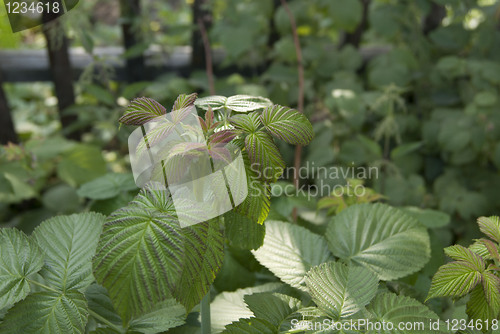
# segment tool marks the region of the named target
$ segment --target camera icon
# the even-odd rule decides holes
[[[140,188],[147,186],[157,191],[165,191],[172,198],[176,213],[181,227],[190,226],[214,218],[231,210],[243,202],[248,194],[248,187],[243,156],[239,147],[231,142],[234,136],[227,136],[223,129],[206,139],[206,129],[203,128],[195,106],[189,106],[155,118],[133,131],[129,137],[128,142],[131,166],[136,184]]]

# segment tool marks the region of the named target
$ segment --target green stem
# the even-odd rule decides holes
[[[89,309],[89,315],[90,315],[104,324],[105,324],[112,329],[120,333],[124,333],[125,331],[120,327],[106,319],[92,310]]]
[[[61,291],[57,291],[57,290],[43,284],[39,282],[29,279],[27,279],[29,283],[33,283],[31,284],[36,285],[45,289],[52,292],[58,293],[62,293]]]
[[[211,332],[211,325],[210,304],[210,290],[203,298],[201,302],[201,334],[210,334]]]

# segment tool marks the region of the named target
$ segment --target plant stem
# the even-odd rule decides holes
[[[203,298],[201,302],[201,334],[210,334],[211,332],[211,325],[210,304],[210,290]]]
[[[55,290],[57,289],[52,288],[41,283],[30,279],[27,279],[29,283],[33,283],[31,284],[36,285],[45,289],[52,292],[59,293],[63,293],[60,291]]]
[[[304,84],[304,70],[302,54],[299,37],[297,31],[297,27],[296,22],[294,16],[289,7],[286,0],[281,0],[281,3],[289,18],[290,23],[294,42],[297,60],[298,78],[298,111],[302,113],[304,108],[304,97],[305,93]],[[301,165],[302,146],[298,145],[295,149],[294,158],[294,164],[293,183],[297,190],[299,187],[299,176],[298,172]],[[296,221],[297,217],[297,208],[294,206],[292,214],[293,220]]]
[[[105,324],[112,329],[120,333],[124,333],[125,332],[124,329],[111,322],[105,318],[98,314],[92,310],[89,309],[89,315],[90,315],[104,324]]]
[[[211,95],[215,95],[215,87],[213,73],[213,63],[212,59],[211,48],[208,36],[203,20],[200,18],[198,18],[198,24],[202,38],[204,46],[205,55],[206,63],[206,72],[208,80],[209,86],[209,91]]]

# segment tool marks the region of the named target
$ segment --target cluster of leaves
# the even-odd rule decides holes
[[[227,333],[322,333],[318,324],[329,318],[333,325],[362,319],[391,322],[395,327],[406,321],[422,321],[426,324],[425,333],[446,333],[445,327],[437,331],[428,327],[429,318],[439,322],[439,316],[418,300],[393,291],[386,282],[398,280],[422,269],[429,259],[431,250],[429,236],[424,225],[407,213],[384,204],[355,204],[345,209],[329,221],[324,236],[318,235],[303,227],[280,221],[266,221],[267,230],[263,246],[252,252],[256,259],[288,286],[276,283],[224,293],[216,297],[212,304],[213,314],[213,331]],[[367,333],[365,327],[348,333]]]
[[[500,311],[500,284],[499,269],[500,259],[499,253],[500,231],[500,218],[496,216],[478,218],[478,224],[481,231],[490,239],[482,238],[477,240],[467,248],[458,244],[444,249],[446,255],[454,260],[440,267],[433,278],[431,288],[428,295],[428,299],[438,297],[452,297],[456,299],[469,295],[466,311],[470,319],[492,322],[493,319],[498,319]]]
[[[249,201],[218,219],[208,221],[188,227],[180,228],[176,210],[196,208],[175,207],[167,188],[150,183],[128,204],[106,217],[98,213],[87,213],[56,217],[43,222],[29,237],[19,230],[10,228],[0,230],[2,263],[0,267],[0,274],[3,278],[0,287],[0,331],[30,333],[81,333],[89,331],[93,333],[157,333],[183,324],[187,316],[208,292],[223,264],[225,239],[224,229],[231,243],[247,249],[257,249],[263,242],[264,230],[261,224],[266,217],[254,216],[251,208],[269,206],[260,198],[248,197]],[[312,137],[312,127],[305,117],[288,108],[273,106],[265,99],[246,96],[226,98],[225,121],[215,121],[214,111],[222,108],[208,106],[205,118],[199,118],[208,142],[239,140],[243,143],[242,151],[259,163],[269,154],[266,148],[260,148],[260,156],[247,154],[248,150],[254,149],[247,138],[254,133],[234,121],[244,116],[261,120],[267,130],[256,128],[254,132],[269,136],[268,132],[279,138],[304,144]],[[107,200],[133,188],[127,175],[109,174],[82,185],[78,191],[79,195],[96,200]],[[134,101],[121,119],[122,123],[141,126],[166,114],[166,110],[154,100],[142,98]],[[172,110],[172,123],[182,123],[185,108],[193,106],[197,94],[179,96]],[[173,129],[166,123],[158,132],[159,139]],[[246,114],[234,116],[228,106]],[[270,181],[257,178],[256,182],[264,184]],[[198,105],[207,106],[207,100],[202,100]],[[223,99],[215,96],[211,103]],[[267,143],[274,145],[270,136]]]

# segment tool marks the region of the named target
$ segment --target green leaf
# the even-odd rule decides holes
[[[32,237],[44,251],[45,255],[45,265],[41,272],[42,278],[51,286],[63,292],[67,290],[84,288],[91,284],[94,279],[92,273],[92,264],[91,260],[95,253],[96,248],[105,218],[103,215],[95,213],[84,213],[67,216],[57,216],[47,220],[34,230]]]
[[[290,144],[301,145],[306,145],[310,143],[314,134],[312,126],[308,119],[301,113],[293,109],[275,104],[273,107],[266,108],[261,115],[261,120],[267,131],[276,137]]]
[[[114,97],[112,93],[107,89],[98,85],[94,84],[89,84],[84,87],[85,91],[89,94],[94,97],[100,102],[112,107],[116,106],[115,98]]]
[[[261,121],[258,114],[253,113],[251,114],[244,114],[236,115],[230,118],[229,121],[235,128],[246,132],[247,133],[251,134],[257,131],[261,126]]]
[[[226,236],[229,241],[231,246],[242,249],[249,249],[247,250],[257,249],[263,244],[265,233],[265,226],[258,223],[232,210],[228,212],[224,215],[225,227],[225,232]]]
[[[485,272],[482,276],[482,284],[484,292],[486,299],[494,314],[497,315],[500,311],[500,278],[491,272]]]
[[[42,251],[34,241],[26,236],[23,232],[13,228],[0,228],[0,309],[11,305],[26,297],[30,291],[30,286],[27,279],[32,275],[38,272],[43,267],[43,255]]]
[[[150,98],[145,97],[141,97],[133,100],[130,105],[126,108],[125,113],[119,120],[120,123],[128,125],[135,125],[139,126],[144,124],[158,117],[166,114],[166,109],[156,101]]]
[[[262,109],[272,105],[272,103],[269,99],[259,96],[240,95],[236,95],[228,98],[226,104],[226,108],[227,108],[236,112],[249,112]]]
[[[402,210],[417,219],[421,224],[430,229],[443,227],[449,224],[451,218],[449,214],[440,211],[429,209],[423,209],[416,207],[403,207]]]
[[[265,220],[268,216],[270,211],[270,185],[260,180],[258,176],[258,171],[254,171],[252,166],[250,164],[248,156],[246,152],[242,151],[242,155],[244,160],[245,169],[247,181],[247,186],[248,194],[244,201],[233,210],[247,217],[258,224],[263,224]]]
[[[175,298],[183,304],[188,312],[197,304],[201,301],[204,296],[209,292],[210,288],[223,263],[224,251],[224,237],[220,230],[218,221],[217,219],[187,227],[180,231],[185,239],[185,253],[183,263],[183,269],[174,293]]]
[[[459,297],[463,296],[472,290],[481,280],[481,273],[472,263],[461,261],[456,261],[441,266],[433,278],[431,287],[427,297],[427,299],[437,297],[448,296]]]
[[[263,246],[259,249],[252,252],[256,258],[262,265],[266,267],[284,282],[289,284],[293,287],[306,291],[305,280],[306,273],[314,266],[329,261],[333,259],[330,253],[326,242],[323,237],[317,235],[302,227],[285,222],[275,221],[266,221],[266,234]]]
[[[244,299],[249,308],[254,314],[256,318],[265,320],[279,329],[283,321],[292,314],[302,308],[302,304],[300,300],[280,293],[276,293],[262,292],[244,296]]]
[[[460,245],[456,245],[445,248],[444,251],[446,255],[453,259],[458,261],[462,261],[470,263],[476,270],[482,272],[485,268],[485,263],[481,256],[480,256],[469,249],[464,247]]]
[[[215,111],[216,110],[222,109],[225,105],[227,101],[227,98],[223,96],[213,95],[215,96],[210,96],[202,98],[198,98],[194,103],[196,107],[199,107],[205,110],[211,109]]]
[[[18,176],[4,171],[3,176],[9,183],[12,190],[14,201],[18,201],[31,198],[36,196],[36,191],[29,185],[24,182]]]
[[[103,230],[94,262],[94,273],[97,281],[107,289],[117,311],[126,323],[131,317],[139,315],[161,301],[171,297],[169,292],[180,277],[184,252],[182,233],[176,217],[160,211],[133,206],[128,206],[117,211],[109,216]]]
[[[33,293],[10,309],[0,325],[0,332],[5,333],[44,334],[84,334],[88,315],[87,308],[87,303],[83,294],[74,290],[69,290],[63,293],[58,293],[53,291]]]
[[[340,0],[323,0],[323,2],[327,4],[328,8],[328,12],[333,20],[333,21],[338,28],[351,32],[355,30],[362,17],[362,9],[361,0],[356,0],[347,2]]]
[[[285,167],[285,164],[278,149],[270,135],[262,131],[258,131],[248,135],[245,139],[245,145],[251,164],[251,168],[256,172],[259,179],[271,182],[275,182],[282,174]]]
[[[195,103],[196,106],[206,110],[210,108],[215,111],[224,108],[238,112],[248,112],[266,108],[273,103],[268,99],[263,97],[257,96],[240,95],[236,95],[228,98],[221,96],[210,96],[203,98],[197,99]]]
[[[221,333],[226,334],[273,334],[277,333],[275,326],[274,326],[267,321],[262,319],[254,318],[250,318],[248,319],[242,319],[227,326],[226,325],[226,329]]]
[[[477,285],[472,291],[470,295],[469,301],[467,303],[467,307],[466,312],[470,319],[480,319],[484,321],[488,320],[490,321],[497,318],[498,314],[498,310],[494,310],[490,305],[487,300],[485,292],[481,285]]]
[[[336,320],[353,315],[358,312],[373,299],[377,291],[378,279],[372,272],[365,268],[352,265],[348,265],[338,262],[330,262],[319,265],[313,268],[307,273],[306,284],[311,295],[317,306],[327,314],[331,315]]]
[[[409,323],[414,324],[423,324],[424,327],[413,331],[420,333],[431,334],[450,332],[445,330],[445,325],[440,322],[440,330],[429,328],[430,320],[439,321],[439,316],[430,310],[423,304],[416,300],[406,296],[399,296],[393,293],[383,293],[376,296],[372,302],[367,306],[367,310],[373,317],[369,320],[389,323],[393,324],[395,330],[385,330],[377,331],[377,333],[389,334],[390,333],[399,333],[403,334],[409,332],[403,330],[399,331],[397,329],[400,324],[404,326]]]
[[[477,221],[481,232],[497,242],[500,242],[500,217],[496,216],[491,216],[493,217],[480,217]]]
[[[75,146],[72,150],[65,154],[57,167],[58,176],[64,181],[74,187],[92,180],[106,173],[106,164],[101,153],[101,149],[94,146],[80,144]]]
[[[225,326],[241,318],[249,318],[253,316],[253,312],[249,310],[244,301],[244,296],[254,293],[267,292],[276,292],[285,293],[285,285],[280,283],[269,283],[258,286],[243,289],[239,289],[233,292],[223,292],[216,296],[216,297],[211,304],[211,315],[212,333],[218,333],[223,330]]]
[[[62,183],[55,186],[51,188],[44,192],[42,200],[44,206],[54,212],[66,214],[75,213],[73,212],[79,211],[80,203],[81,200],[77,194],[77,191],[72,187],[66,184]]]
[[[194,105],[195,101],[197,98],[197,93],[194,93],[190,94],[183,94],[179,95],[174,103],[172,110],[173,111],[182,109],[187,108]]]
[[[113,306],[108,294],[107,290],[103,287],[97,284],[91,284],[85,292],[85,297],[88,303],[88,308],[92,311],[99,315],[103,318],[120,327],[123,322]],[[96,321],[100,322],[100,319],[96,319]]]
[[[151,311],[137,318],[133,319],[130,323],[129,330],[140,332],[146,334],[154,334],[167,331],[167,330],[181,325],[185,323],[186,311],[183,306],[179,304],[173,299],[169,299],[162,302],[155,306]]]
[[[394,280],[406,276],[419,270],[427,263],[430,257],[430,243],[429,236],[425,228],[416,220],[402,211],[383,204],[359,204],[348,207],[333,218],[328,227],[325,236],[331,251],[336,256],[342,259],[354,262],[370,269],[382,280]]]
[[[124,174],[110,173],[84,184],[78,189],[78,196],[85,197],[96,200],[107,199],[117,196],[122,192],[137,189],[137,187],[131,174]]]

